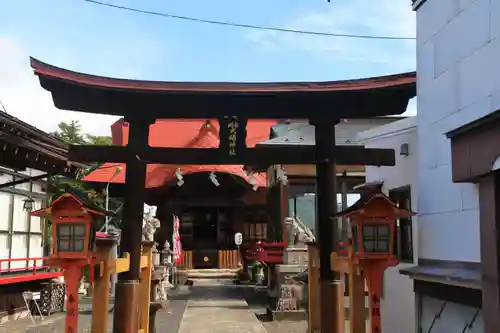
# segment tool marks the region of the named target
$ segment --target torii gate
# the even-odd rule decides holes
[[[71,146],[69,160],[84,162],[126,162],[125,204],[123,214],[123,229],[127,230],[120,241],[122,250],[130,253],[130,271],[120,275],[116,290],[114,333],[137,332],[136,298],[139,278],[141,224],[145,194],[146,165],[150,163],[167,164],[264,164],[316,164],[317,190],[317,224],[320,263],[322,327],[333,333],[336,323],[335,307],[339,275],[331,270],[330,253],[334,251],[335,228],[328,218],[336,214],[336,182],[334,164],[393,166],[395,162],[394,150],[335,146],[334,126],[340,119],[372,117],[403,114],[409,101],[416,95],[416,72],[364,79],[327,82],[249,83],[161,82],[115,79],[79,73],[49,65],[32,58],[31,64],[43,88],[51,92],[55,106],[64,110],[123,116],[130,126],[128,146]],[[150,124],[161,118],[217,119],[220,125],[220,147],[214,149],[149,147],[148,142]],[[265,119],[308,119],[315,127],[315,146],[268,148],[246,148],[246,129],[247,119]]]

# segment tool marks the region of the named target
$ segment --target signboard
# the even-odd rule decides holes
[[[237,137],[237,130],[239,126],[237,119],[230,119],[228,123],[228,132],[229,130],[228,141],[229,149],[228,153],[231,157],[236,155]]]
[[[236,234],[235,232],[234,239],[235,245],[240,246],[242,244],[243,238],[242,233],[238,232]]]
[[[247,119],[239,117],[235,117],[231,116],[220,120],[221,127],[220,132],[220,147],[226,152],[228,157],[233,159],[242,154],[246,148],[246,129]]]

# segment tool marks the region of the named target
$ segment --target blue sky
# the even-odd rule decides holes
[[[108,76],[160,80],[218,81],[250,81],[335,80],[387,74],[415,70],[415,47],[413,41],[358,40],[334,37],[319,37],[219,26],[138,14],[100,6],[79,0],[5,0],[0,2],[0,59],[5,68],[0,68],[0,98],[10,113],[45,130],[53,130],[59,120],[80,119],[86,131],[105,135],[113,119],[105,117],[92,118],[86,115],[57,111],[51,105],[50,96],[39,87],[30,70],[27,56],[32,56],[55,65],[79,71]],[[297,29],[344,33],[403,36],[415,36],[415,18],[408,1],[380,0],[374,4],[366,0],[333,0],[329,3],[324,0],[256,0],[252,1],[204,0],[161,1],[157,0],[107,0],[111,3],[162,12],[218,20]],[[41,116],[42,109],[48,116]]]

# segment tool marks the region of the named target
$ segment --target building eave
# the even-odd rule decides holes
[[[412,116],[390,123],[379,126],[363,132],[359,133],[357,137],[357,143],[363,143],[375,139],[402,133],[414,130],[417,126],[417,118],[414,116]]]
[[[413,0],[412,3],[412,7],[414,11],[418,10],[427,0]]]

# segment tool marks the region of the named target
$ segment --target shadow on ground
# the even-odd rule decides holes
[[[267,289],[260,288],[256,288],[253,286],[247,286],[240,288],[240,295],[244,298],[248,305],[250,309],[254,314],[259,321],[264,322],[272,322],[272,316],[267,313],[267,308],[272,306],[273,300],[268,294]]]
[[[275,304],[274,300],[267,294],[267,289],[257,288],[251,286],[240,289],[240,295],[244,297],[249,306],[250,310],[261,323],[268,333],[307,333],[307,320],[299,321],[273,321],[273,317],[266,312],[268,307],[274,308]]]

